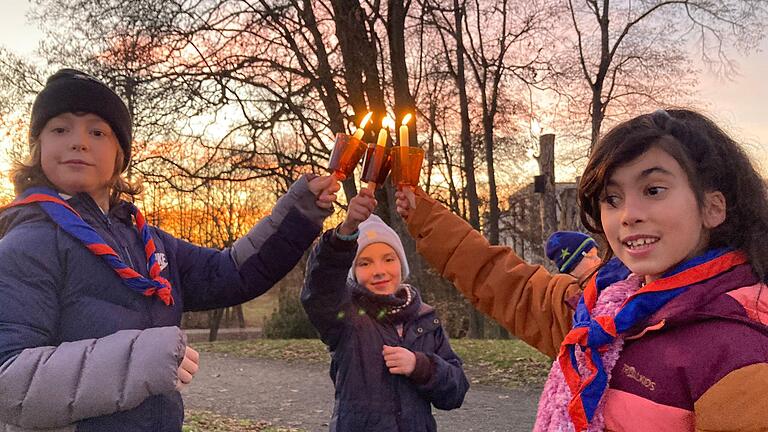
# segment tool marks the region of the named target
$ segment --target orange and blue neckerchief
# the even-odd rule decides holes
[[[27,190],[14,201],[2,209],[36,203],[41,207],[50,218],[68,234],[82,242],[92,253],[103,258],[106,262],[122,280],[124,284],[133,290],[145,296],[157,296],[167,305],[173,305],[173,300],[170,282],[164,278],[160,276],[161,269],[155,258],[156,248],[145,219],[137,207],[129,203],[130,211],[134,218],[143,243],[145,252],[149,279],[143,276],[122,261],[118,255],[101,237],[91,226],[84,221],[77,211],[70,206],[51,188],[35,187]]]
[[[558,361],[572,395],[568,410],[576,432],[585,431],[595,415],[598,405],[607,387],[607,375],[600,354],[621,334],[639,324],[692,285],[706,280],[747,262],[745,254],[729,249],[714,249],[677,266],[658,279],[645,285],[626,300],[613,318],[606,316],[591,317],[591,313],[602,290],[615,282],[626,279],[630,272],[617,258],[612,259],[589,281],[576,308],[572,330],[566,335],[559,352]],[[587,376],[582,377],[578,368],[576,353],[577,345],[584,354]]]

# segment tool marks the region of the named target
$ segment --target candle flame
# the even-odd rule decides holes
[[[372,110],[371,112],[370,110],[363,118],[359,126],[360,128],[364,128],[366,125],[370,120],[373,114]]]
[[[403,118],[401,122],[402,125],[406,125],[410,120],[412,116],[412,114],[411,113],[407,113]]]
[[[396,127],[395,126],[395,122],[391,117],[387,116],[382,120],[382,128],[387,128],[387,129]]]

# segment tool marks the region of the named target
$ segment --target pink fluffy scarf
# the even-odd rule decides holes
[[[553,364],[540,399],[534,432],[565,432],[574,430],[568,412],[568,405],[571,399],[572,395],[563,375],[559,362],[555,360]],[[617,282],[609,286],[602,291],[595,305],[593,316],[609,316],[614,317],[624,302],[641,287],[642,278],[633,274],[625,280]],[[610,382],[611,372],[618,358],[625,340],[620,336],[612,343],[607,348],[601,355]],[[587,431],[603,431],[605,423],[603,413],[604,398],[600,402],[594,418]],[[581,374],[585,374],[582,353],[577,349],[577,357]]]

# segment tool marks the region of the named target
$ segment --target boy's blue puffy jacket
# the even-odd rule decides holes
[[[469,386],[461,365],[461,361],[451,348],[448,339],[433,308],[423,303],[416,318],[404,324],[403,335],[399,335],[395,327],[371,316],[356,304],[354,295],[355,283],[346,280],[356,252],[357,241],[341,241],[328,230],[310,255],[302,298],[303,306],[332,354],[330,374],[335,386],[335,404],[330,426],[330,432],[432,432],[437,430],[431,407],[448,410],[460,407]],[[422,384],[417,384],[408,377],[391,374],[385,364],[382,353],[383,345],[404,347],[413,352],[420,352],[428,356],[432,371],[430,379]]]
[[[155,296],[147,297],[130,290],[105,262],[59,228],[36,204],[11,208],[0,213],[0,430],[109,431],[181,431],[183,419],[183,406],[180,394],[175,389],[176,374],[186,346],[180,327],[182,312],[220,308],[245,302],[265,292],[290,271],[320,232],[327,211],[317,207],[306,177],[296,182],[269,215],[230,248],[219,250],[192,245],[155,228],[151,228],[162,276],[171,282],[175,304],[167,306]],[[133,269],[147,276],[145,252],[126,205],[116,205],[105,215],[88,195],[78,194],[67,201]]]

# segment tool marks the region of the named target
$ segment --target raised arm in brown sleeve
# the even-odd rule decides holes
[[[555,356],[564,337],[571,327],[572,311],[565,301],[579,296],[581,289],[576,279],[566,274],[552,275],[542,266],[528,264],[521,259],[508,247],[490,245],[485,238],[465,221],[417,189],[416,194],[416,206],[407,220],[408,229],[416,241],[418,251],[441,275],[452,282],[475,307],[495,320],[519,338],[550,357]]]

